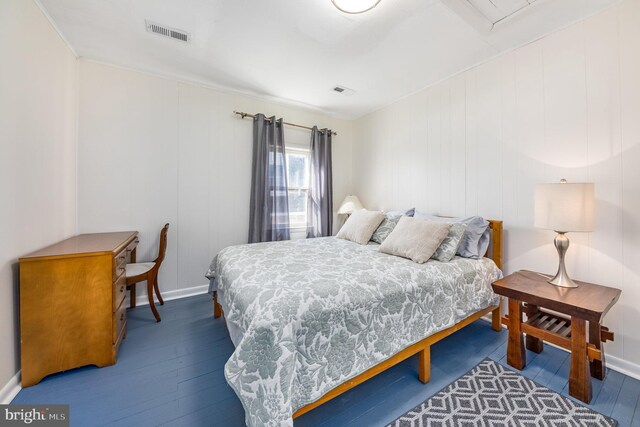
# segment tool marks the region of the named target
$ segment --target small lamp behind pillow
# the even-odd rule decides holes
[[[354,195],[348,195],[344,200],[340,206],[337,213],[340,215],[349,215],[358,210],[362,210],[363,206],[358,197]]]

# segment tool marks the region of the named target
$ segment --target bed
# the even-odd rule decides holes
[[[502,221],[489,221],[492,238],[489,257],[476,260],[458,257],[447,263],[432,261],[422,264],[379,252],[376,244],[362,245],[333,237],[233,246],[224,249],[215,257],[207,274],[214,299],[214,317],[224,316],[235,350],[225,366],[225,377],[240,399],[245,409],[247,426],[292,426],[295,418],[413,355],[419,355],[419,380],[426,383],[430,378],[430,345],[487,314],[492,313],[492,328],[499,330],[500,299],[491,290],[491,283],[500,278],[502,229]]]

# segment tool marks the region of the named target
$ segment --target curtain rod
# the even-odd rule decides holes
[[[290,126],[311,130],[313,129],[312,127],[286,122],[283,121],[283,124]],[[234,110],[233,113],[240,116],[243,119],[247,117],[253,118],[256,116],[255,115],[243,112],[239,112]],[[337,136],[338,134],[337,133],[332,131],[332,135],[333,135]],[[267,118],[266,118],[266,120],[271,120]]]

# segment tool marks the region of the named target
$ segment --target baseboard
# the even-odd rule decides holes
[[[614,370],[633,378],[640,380],[640,365],[633,363],[612,355],[606,354],[606,347],[605,349],[606,363],[607,367]],[[544,345],[552,346],[568,353],[570,352],[563,348],[553,344],[545,341]],[[481,318],[481,320],[491,323],[491,317],[488,315]],[[502,325],[502,329],[507,329],[506,325]]]
[[[640,365],[639,365],[611,355],[605,354],[607,367],[634,378],[640,380]]]
[[[9,404],[15,397],[21,389],[20,376],[20,371],[18,371],[4,386],[0,391],[0,404]]]
[[[207,293],[209,285],[204,285],[193,287],[173,290],[171,291],[160,291],[164,301],[168,301],[187,297]],[[143,282],[137,285],[136,305],[148,305],[149,303],[148,298],[145,292],[141,292],[142,288],[146,290],[146,284]]]

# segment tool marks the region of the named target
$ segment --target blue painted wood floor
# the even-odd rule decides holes
[[[202,295],[168,302],[158,308],[163,320],[157,325],[148,307],[142,306],[128,312],[128,336],[122,345],[117,365],[104,368],[87,367],[47,377],[40,384],[22,390],[12,403],[61,403],[70,404],[72,426],[117,425],[139,426],[154,425],[191,426],[244,426],[244,415],[242,405],[224,379],[222,367],[234,349],[222,319],[213,320],[210,296]],[[417,380],[417,359],[413,357],[296,420],[294,426],[382,426],[418,404],[463,374],[487,356],[505,365],[506,331],[494,333],[487,322],[478,321],[435,345],[432,349],[432,381],[425,386]],[[611,370],[604,381],[594,380],[591,408],[618,420],[621,426],[640,426],[640,381]],[[569,354],[547,345],[541,354],[527,353],[528,364],[523,374],[550,388],[566,395],[569,366]]]

